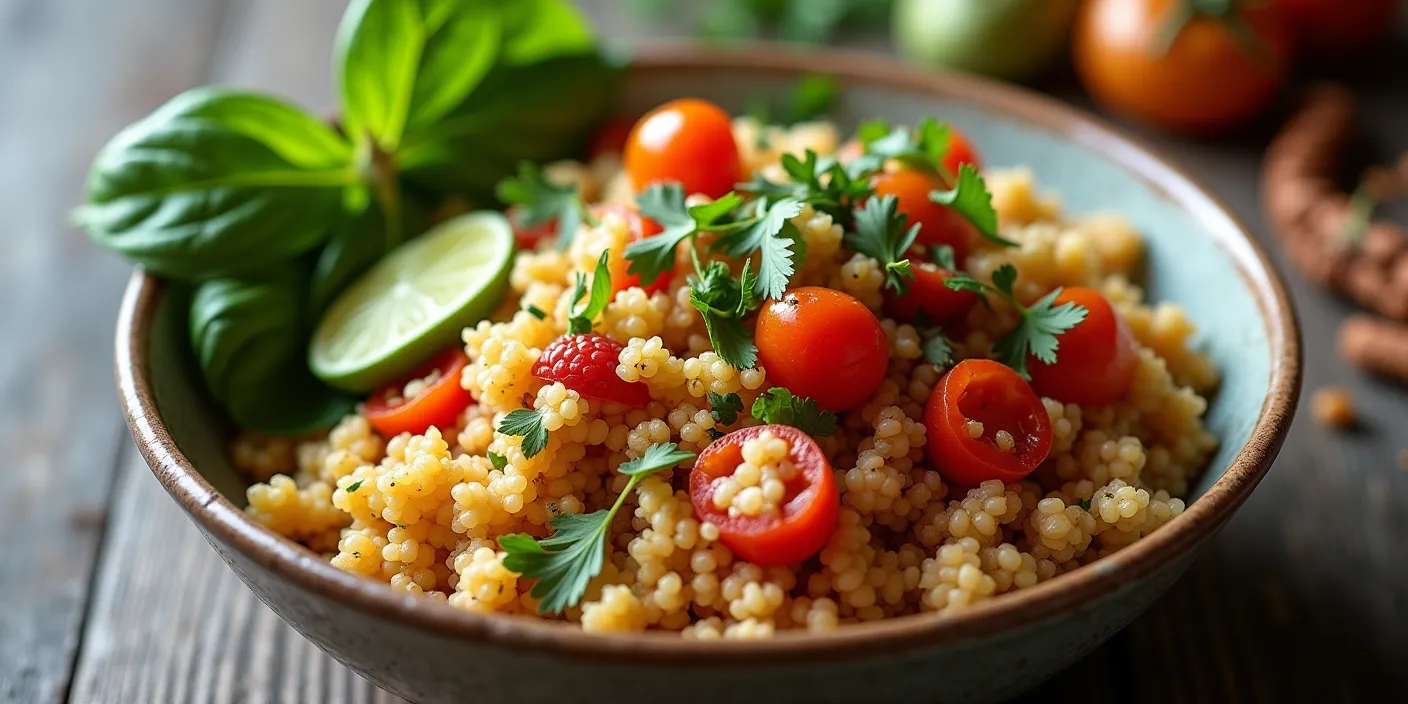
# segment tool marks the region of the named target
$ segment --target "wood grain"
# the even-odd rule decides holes
[[[95,554],[102,532],[117,449],[126,441],[112,389],[111,338],[118,296],[129,266],[95,247],[67,224],[67,212],[81,200],[84,176],[93,154],[117,128],[155,107],[158,101],[202,78],[210,32],[217,20],[216,3],[193,0],[154,0],[96,3],[85,0],[25,0],[0,3],[0,241],[5,249],[0,266],[0,456],[4,457],[5,490],[0,496],[0,533],[7,541],[0,558],[0,593],[7,601],[0,622],[0,700],[30,703],[63,699],[79,640]]]

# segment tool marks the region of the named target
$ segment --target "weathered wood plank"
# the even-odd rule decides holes
[[[0,616],[0,701],[32,703],[61,700],[69,683],[96,552],[106,520],[106,506],[122,430],[110,373],[112,325],[128,265],[96,248],[67,223],[67,212],[81,200],[84,176],[93,154],[112,132],[203,75],[206,44],[217,15],[214,0],[134,0],[118,3],[94,3],[83,0],[21,0],[0,4],[0,165],[0,240],[6,247],[0,266],[0,453],[6,458],[4,494],[0,498],[0,533],[8,539],[0,558],[0,592],[8,604]]]

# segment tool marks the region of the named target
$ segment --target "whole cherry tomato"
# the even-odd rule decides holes
[[[624,251],[613,250],[608,254],[608,268],[612,282],[613,296],[621,291],[634,286],[639,286],[649,295],[659,291],[666,291],[674,274],[674,267],[668,269],[648,285],[642,285],[639,274],[628,273],[629,261],[625,258]],[[607,213],[613,213],[625,219],[628,226],[627,245],[658,234],[664,230],[654,221],[641,215],[633,208],[627,206],[614,204],[598,206],[593,210],[599,219]]]
[[[700,99],[687,98],[672,101],[658,107],[637,122],[628,139],[624,155],[625,168],[635,189],[639,191],[656,182],[676,181],[681,183],[686,194],[700,193],[716,199],[731,191],[742,175],[742,166],[729,115],[716,105]]]
[[[929,198],[930,191],[946,188],[924,173],[910,168],[901,168],[895,171],[876,174],[872,180],[876,197],[890,195],[898,199],[897,211],[907,216],[909,225],[920,224],[915,243],[922,245],[948,245],[953,248],[956,259],[961,260],[966,256],[969,233],[973,231],[973,226],[953,209],[934,202]]]
[[[462,371],[469,361],[463,349],[457,346],[446,350],[428,361],[406,378],[389,384],[371,395],[361,408],[362,414],[377,433],[388,438],[404,433],[423,434],[431,425],[445,431],[455,425],[460,413],[474,401],[472,395],[461,386]],[[422,384],[409,399],[404,395],[408,384],[415,380],[431,380]]]
[[[1391,33],[1399,0],[1277,0],[1295,34],[1297,45],[1312,55],[1324,58],[1337,58],[1359,53]]]
[[[625,115],[619,115],[611,118],[600,127],[588,144],[587,155],[589,161],[606,154],[614,154],[619,155],[623,153],[631,133],[637,121],[637,118]]]
[[[1096,101],[1113,111],[1163,129],[1192,134],[1226,131],[1241,125],[1258,114],[1276,96],[1287,75],[1290,57],[1290,35],[1276,9],[1268,4],[1230,2],[1228,12],[1239,12],[1240,19],[1197,12],[1177,33],[1165,51],[1160,42],[1188,0],[1092,0],[1084,5],[1074,28],[1074,60],[1080,80]],[[1243,21],[1252,31],[1245,39],[1232,26]]]
[[[1100,293],[1089,288],[1072,287],[1064,289],[1056,298],[1054,305],[1072,302],[1085,308],[1088,313],[1083,321],[1059,336],[1057,363],[1048,365],[1033,357],[1027,361],[1032,386],[1039,394],[1065,402],[1086,405],[1104,405],[1118,400],[1126,396],[1138,365],[1137,345],[1127,324]]]
[[[713,442],[699,455],[690,476],[690,493],[695,512],[701,519],[718,527],[721,541],[741,558],[762,566],[787,565],[798,563],[817,553],[828,543],[838,525],[839,497],[832,467],[815,441],[797,428],[779,425],[749,427],[735,431]],[[786,486],[786,493],[779,511],[751,517],[741,515],[733,516],[714,505],[713,496],[719,481],[730,476],[743,461],[743,444],[767,431],[789,443],[789,458],[800,471]]]
[[[977,295],[968,291],[956,291],[948,288],[944,282],[955,273],[933,263],[921,261],[912,261],[911,268],[914,278],[910,283],[908,292],[902,296],[896,296],[887,288],[885,307],[886,312],[897,320],[911,322],[920,319],[921,312],[928,323],[943,325],[963,319],[978,301]]]
[[[842,292],[823,287],[801,287],[787,291],[781,299],[767,301],[758,315],[755,334],[758,357],[771,383],[785,387],[795,395],[810,397],[824,410],[845,411],[867,400],[884,378],[889,363],[889,345],[878,320],[860,301]]]
[[[942,477],[955,485],[970,487],[994,478],[1009,483],[1024,478],[1046,459],[1052,444],[1051,423],[1042,402],[1028,384],[1011,368],[991,360],[970,358],[959,363],[942,378],[931,394],[925,410],[929,457]]]

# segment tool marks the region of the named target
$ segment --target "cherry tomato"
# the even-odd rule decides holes
[[[930,192],[944,187],[922,172],[907,168],[902,168],[892,172],[883,172],[874,176],[872,181],[877,197],[888,195],[894,196],[898,200],[897,210],[907,216],[910,225],[918,223],[921,227],[917,234],[916,242],[921,245],[948,245],[952,247],[956,258],[961,260],[966,256],[969,234],[973,229],[972,225],[954,210],[934,202],[929,197]]]
[[[1245,47],[1227,27],[1228,20],[1197,14],[1181,31],[1166,53],[1160,54],[1156,42],[1174,11],[1186,0],[1092,0],[1084,5],[1074,28],[1074,60],[1080,80],[1095,99],[1109,109],[1154,126],[1181,133],[1197,134],[1230,130],[1253,118],[1274,98],[1288,74],[1290,51],[1290,35],[1275,8],[1265,4],[1241,3],[1237,10],[1255,35],[1256,48]]]
[[[1398,0],[1277,0],[1296,36],[1297,45],[1313,55],[1325,58],[1337,58],[1359,53],[1392,31]]]
[[[742,166],[729,115],[714,104],[699,99],[687,98],[670,101],[650,112],[637,123],[629,136],[624,155],[625,168],[636,190],[642,190],[652,183],[664,181],[679,181],[687,194],[701,193],[712,198],[718,198],[731,191],[742,175]]]
[[[1093,289],[1074,287],[1064,289],[1055,299],[1056,304],[1073,302],[1087,309],[1087,316],[1082,322],[1059,336],[1057,363],[1048,365],[1032,357],[1027,361],[1032,386],[1039,394],[1065,402],[1086,405],[1103,405],[1119,400],[1126,395],[1135,374],[1138,359],[1136,343],[1127,325],[1104,297]]]
[[[520,222],[520,213],[518,207],[508,209],[506,215],[512,227],[517,247],[522,250],[533,250],[542,239],[555,236],[557,228],[557,220],[553,219],[531,226],[523,226]]]
[[[637,122],[636,118],[625,115],[619,115],[609,119],[593,136],[588,145],[587,156],[589,161],[606,154],[614,154],[619,155],[623,153],[632,130]]]
[[[803,432],[790,426],[766,425],[737,430],[710,444],[699,456],[690,476],[690,493],[695,512],[700,518],[718,527],[721,541],[741,558],[762,566],[787,565],[798,563],[817,553],[828,543],[838,525],[839,497],[831,465],[815,441]],[[788,485],[780,512],[752,517],[733,516],[715,506],[712,499],[718,481],[731,475],[743,461],[742,448],[744,443],[767,430],[789,442],[791,460],[801,471]]]
[[[942,378],[931,394],[925,413],[930,458],[943,478],[960,486],[972,487],[992,479],[1013,482],[1024,478],[1046,459],[1052,445],[1052,432],[1049,418],[1040,399],[1027,383],[1011,368],[991,360],[970,358],[959,363]],[[1000,430],[1010,434],[1013,445],[1008,450],[1001,449],[997,435]],[[969,421],[981,422],[982,432],[976,439],[969,431]]]
[[[639,286],[649,295],[659,291],[666,291],[674,273],[673,267],[665,271],[649,285],[642,285],[639,274],[628,273],[629,262],[624,255],[624,251],[613,251],[609,255],[608,264],[613,290],[612,295],[633,286]],[[635,209],[624,205],[613,204],[599,206],[594,209],[598,219],[607,213],[613,213],[626,219],[628,227],[627,245],[654,236],[664,230],[657,223],[640,215]]]
[[[948,174],[956,177],[962,164],[969,164],[980,171],[982,167],[981,159],[972,143],[965,134],[956,128],[950,126],[950,138],[948,150],[941,162]]]
[[[942,325],[961,320],[978,302],[977,294],[966,291],[956,291],[946,287],[943,282],[955,274],[931,262],[912,262],[911,270],[915,276],[905,296],[896,296],[887,289],[886,294],[885,310],[890,316],[901,321],[916,321],[922,312],[928,323]]]
[[[782,299],[767,301],[758,317],[755,334],[759,360],[772,383],[786,388],[796,395],[813,398],[821,408],[839,412],[853,407],[868,399],[884,378],[889,362],[889,345],[878,320],[860,301],[842,292],[822,287],[799,287],[786,292]]]
[[[459,347],[453,347],[431,359],[406,378],[390,384],[375,392],[362,406],[362,414],[374,430],[384,437],[389,438],[404,432],[422,435],[431,425],[444,430],[454,426],[460,413],[474,401],[472,395],[461,386],[461,373],[469,361],[463,349]],[[429,377],[438,371],[438,377],[410,398],[402,397],[406,386],[411,381]]]

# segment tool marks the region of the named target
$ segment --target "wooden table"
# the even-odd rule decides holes
[[[343,3],[333,0],[0,0],[0,291],[0,448],[4,456],[0,564],[0,700],[7,702],[388,702],[391,698],[317,651],[256,600],[218,559],[152,478],[129,439],[115,402],[110,367],[113,320],[129,266],[66,225],[67,210],[80,201],[88,160],[113,132],[186,87],[211,82],[255,85],[321,108],[333,105],[329,74],[330,41]],[[1408,473],[1396,467],[1396,456],[1408,441],[1408,393],[1350,372],[1331,350],[1335,326],[1350,309],[1292,277],[1307,340],[1307,389],[1341,383],[1352,391],[1366,420],[1362,431],[1339,435],[1316,426],[1303,414],[1271,475],[1189,575],[1149,612],[1102,648],[1031,695],[1031,700],[1110,701],[1356,701],[1408,677]],[[1196,145],[1153,139],[1215,187],[1259,231],[1265,227],[1257,206],[1257,163],[1270,126],[1232,140]],[[1355,80],[1365,99],[1371,148],[1381,161],[1408,147],[1408,47],[1401,46]],[[586,2],[607,34],[629,38],[648,34],[612,0]]]

